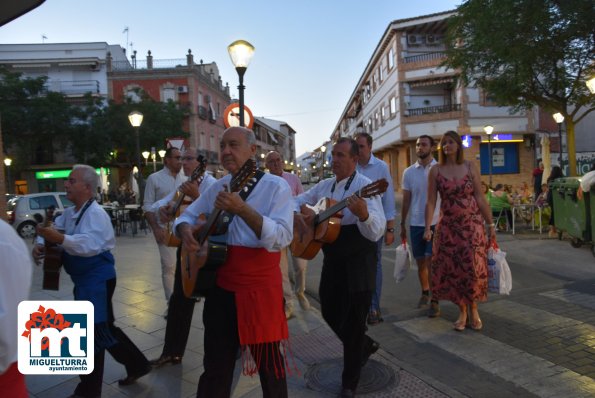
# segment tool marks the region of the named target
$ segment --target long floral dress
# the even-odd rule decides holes
[[[450,180],[442,176],[438,167],[437,180],[437,188],[441,199],[440,218],[435,230],[433,248],[431,282],[432,290],[432,298],[438,300],[449,300],[456,304],[470,304],[475,301],[486,301],[488,285],[487,258],[487,240],[484,225],[484,221],[474,196],[474,190],[472,180],[469,172],[461,179]]]

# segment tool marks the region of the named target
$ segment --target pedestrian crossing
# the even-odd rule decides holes
[[[477,333],[468,329],[461,333],[453,331],[452,320],[443,319],[416,318],[393,323],[397,328],[406,332],[418,342],[430,344],[460,358],[470,364],[514,384],[539,397],[595,397],[595,380],[561,365],[563,356],[574,365],[579,366],[583,363],[587,366],[595,365],[595,326],[578,320],[508,299],[499,299],[480,305],[480,312],[484,321],[484,332]],[[543,292],[542,296],[589,308],[595,304],[595,296],[565,289]],[[523,338],[522,333],[526,336],[534,336],[535,344],[531,344],[533,349],[522,349],[513,344],[516,338]],[[507,323],[504,327],[493,325],[494,331],[490,333],[490,322],[485,322],[487,318]],[[548,350],[561,350],[559,356],[546,355]]]

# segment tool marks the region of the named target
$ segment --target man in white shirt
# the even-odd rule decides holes
[[[360,378],[361,370],[371,355],[378,350],[379,344],[366,335],[366,320],[376,282],[377,247],[376,243],[383,235],[386,225],[386,221],[379,195],[361,199],[354,193],[371,183],[370,179],[356,171],[358,155],[358,146],[356,140],[342,136],[332,147],[332,168],[335,178],[325,179],[295,198],[295,216],[296,232],[307,237],[314,227],[315,212],[303,205],[314,205],[324,198],[332,199],[338,202],[345,201],[346,207],[342,210],[343,216],[340,220],[340,231],[336,241],[322,245],[324,256],[319,291],[322,316],[343,344],[344,356],[344,366],[342,376],[342,397],[350,397],[354,395]]]
[[[355,138],[359,148],[359,156],[356,170],[367,177],[372,181],[376,181],[384,178],[389,184],[387,190],[382,196],[382,205],[386,221],[386,233],[377,242],[377,258],[376,287],[372,296],[372,300],[367,321],[368,325],[374,325],[383,321],[380,308],[380,303],[382,287],[382,253],[383,239],[386,246],[391,245],[394,241],[395,232],[394,227],[394,221],[396,213],[393,182],[387,164],[383,161],[375,157],[372,153],[372,146],[373,140],[370,134],[366,133],[357,133]]]
[[[17,310],[20,302],[28,299],[31,285],[32,267],[33,263],[28,248],[12,227],[4,221],[0,219],[0,235],[2,239],[0,243],[0,292],[0,390],[3,396],[19,398],[25,398],[29,396],[26,388],[24,376],[18,371],[17,362],[18,333],[16,328],[18,316]]]
[[[409,242],[418,267],[418,276],[421,286],[422,294],[418,304],[418,308],[425,308],[430,305],[428,316],[435,317],[440,315],[440,308],[437,300],[430,301],[430,279],[432,248],[432,240],[428,241],[422,239],[425,227],[425,210],[427,198],[428,182],[428,175],[431,167],[437,163],[431,154],[435,149],[435,142],[433,138],[427,135],[421,135],[416,142],[416,153],[418,160],[403,172],[403,192],[402,215],[400,227],[401,240],[407,240],[406,219],[411,209],[410,226],[410,237]],[[438,220],[440,208],[439,197],[432,220],[432,232]]]
[[[283,278],[283,287],[285,303],[285,310],[286,318],[289,319],[292,315],[294,307],[293,301],[294,296],[289,279],[288,261],[291,257],[293,267],[295,282],[295,294],[303,310],[308,310],[310,306],[309,302],[305,295],[306,274],[308,263],[306,259],[296,257],[292,256],[289,248],[285,248],[281,253],[281,260],[280,264]],[[278,176],[287,181],[292,191],[294,197],[304,192],[301,182],[295,174],[290,173],[283,171],[283,160],[280,154],[275,151],[270,151],[265,158],[265,164],[271,174]]]
[[[150,175],[147,180],[144,195],[143,209],[147,220],[150,226],[159,249],[162,273],[162,282],[166,301],[168,301],[173,291],[175,273],[176,251],[176,247],[170,247],[166,245],[166,231],[165,224],[161,223],[153,206],[155,202],[165,197],[176,190],[180,185],[186,181],[186,178],[181,170],[181,154],[178,148],[171,147],[166,150],[163,169]]]
[[[182,238],[184,250],[191,256],[199,255],[200,246],[194,235],[204,226],[198,220],[199,215],[223,211],[228,224],[226,233],[218,243],[219,251],[223,245],[226,249],[225,261],[215,270],[215,282],[206,295],[203,312],[204,334],[204,371],[200,378],[197,393],[197,398],[230,397],[238,348],[241,348],[243,371],[247,376],[259,373],[264,397],[288,397],[284,353],[287,348],[289,334],[283,307],[282,279],[279,264],[281,250],[289,245],[293,236],[293,214],[291,191],[286,181],[270,174],[256,172],[257,181],[244,200],[237,192],[228,192],[246,165],[252,162],[256,152],[256,139],[253,131],[243,127],[231,127],[224,132],[220,145],[221,164],[230,174],[218,180],[185,210],[174,224],[176,234]],[[201,271],[210,266],[208,257]]]

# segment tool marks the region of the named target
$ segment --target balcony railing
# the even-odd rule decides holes
[[[418,116],[431,114],[451,112],[454,111],[461,111],[461,104],[446,104],[448,105],[434,106],[419,108],[414,108],[405,110],[405,116]]]
[[[128,61],[116,61],[112,62],[112,71],[128,71],[138,69],[143,70],[148,69],[147,60],[140,60],[136,60]],[[153,59],[152,62],[152,69],[169,69],[179,67],[187,67],[187,59]]]
[[[51,80],[46,83],[45,88],[48,91],[58,92],[62,93],[66,95],[82,95],[90,92],[94,94],[100,94],[100,86],[99,81],[95,80],[62,81],[55,80]]]
[[[446,53],[444,52],[432,52],[430,53],[426,53],[413,56],[404,57],[403,61],[406,63],[420,62],[423,61],[434,60],[441,59],[446,57]]]

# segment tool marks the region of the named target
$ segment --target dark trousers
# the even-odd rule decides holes
[[[372,340],[365,334],[366,328],[366,319],[371,302],[372,291],[349,292],[346,279],[339,276],[335,278],[329,273],[323,271],[319,289],[319,293],[322,316],[343,344],[344,354],[344,367],[342,375],[342,387],[355,390],[360,378],[364,348],[371,346]]]
[[[108,327],[111,335],[118,342],[107,349],[114,359],[125,366],[128,375],[136,375],[144,373],[150,365],[147,359],[144,355],[135,345],[122,330],[114,325],[114,317],[112,303],[112,298],[116,285],[116,278],[106,281],[107,295],[108,321]],[[88,375],[80,375],[81,382],[77,386],[75,390],[75,394],[87,397],[100,397],[101,395],[104,366],[105,349],[96,349],[95,353],[94,370]]]
[[[221,398],[230,396],[236,359],[239,347],[239,342],[237,316],[234,293],[215,287],[205,299],[203,314],[203,321],[205,329],[204,346],[205,354],[203,363],[204,371],[200,378],[197,391],[197,397],[206,398]],[[278,350],[268,347],[264,351],[266,356],[261,358],[259,372],[260,380],[264,398],[284,398],[288,397],[286,380],[284,376],[277,378],[275,374],[273,352]],[[284,361],[280,361],[282,367]]]
[[[195,303],[195,299],[189,299],[183,294],[180,254],[180,248],[178,248],[176,256],[176,265],[173,292],[170,298],[169,302],[167,323],[166,327],[165,342],[162,355],[183,356],[185,351],[189,335]]]

